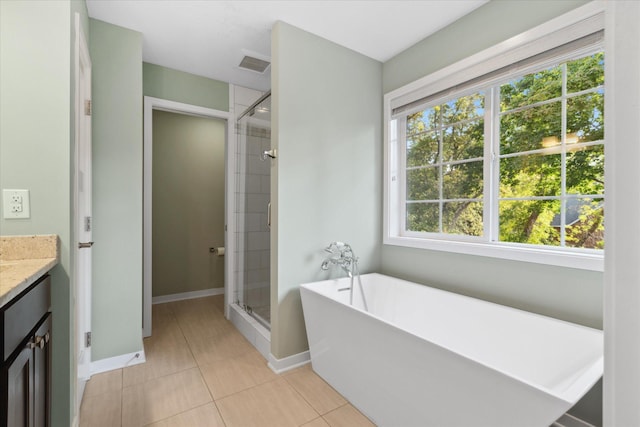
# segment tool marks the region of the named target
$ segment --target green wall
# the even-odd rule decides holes
[[[153,296],[159,296],[224,287],[224,258],[208,252],[210,247],[225,246],[225,141],[226,125],[225,121],[155,110],[153,114],[153,235],[152,262]]]
[[[207,78],[149,63],[143,63],[143,95],[148,96],[225,111],[229,111],[229,87],[228,83]]]
[[[597,328],[602,328],[603,316],[603,273],[492,258],[383,245],[381,268],[383,273],[471,296]],[[540,1],[491,1],[457,21],[392,58],[383,65],[383,87],[385,92],[391,91],[547,21],[588,2],[567,0],[562,2]],[[575,415],[595,425],[602,425],[601,405],[593,402],[601,402],[601,383],[573,410]]]
[[[379,270],[381,233],[382,120],[381,63],[282,22],[277,22],[272,33],[272,145],[278,149],[278,158],[272,162],[271,295],[272,300],[271,351],[277,359],[308,350],[298,287],[302,283],[328,278],[327,272],[320,271],[320,265],[326,253],[322,250],[333,240],[349,242],[361,261],[361,271],[366,272]]]
[[[512,37],[590,1],[584,0],[564,0],[560,1],[530,0],[507,1],[495,0],[489,2],[427,38],[419,42],[387,61],[383,65],[383,93],[391,91]]]
[[[90,51],[92,60],[93,108],[92,126],[93,148],[93,238],[96,243],[93,248],[93,266],[92,357],[94,361],[142,350],[142,126],[142,35],[134,31],[90,19]]]
[[[74,143],[74,67],[75,13],[79,12],[84,32],[88,37],[88,17],[84,1],[0,1],[0,128],[0,188],[22,188],[30,190],[31,218],[22,220],[0,220],[0,235],[57,234],[61,242],[61,263],[52,270],[53,355],[52,384],[52,426],[69,426],[74,416],[73,399],[75,391],[75,367],[72,355],[73,317],[71,279],[73,268],[73,252],[69,249],[73,240],[72,221],[72,167]]]

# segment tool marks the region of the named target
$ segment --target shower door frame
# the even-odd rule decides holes
[[[235,281],[234,273],[235,257],[235,216],[234,212],[235,202],[235,119],[233,111],[222,111],[148,96],[144,96],[144,103],[143,172],[143,303],[143,316],[142,323],[143,337],[152,336],[152,323],[151,319],[152,307],[152,165],[153,129],[153,110],[158,110],[201,117],[223,120],[225,121],[225,243],[226,250],[224,266],[225,272],[224,286],[225,296],[225,317],[229,319],[229,302],[232,292],[232,285]],[[234,98],[230,96],[230,106]]]
[[[249,304],[248,297],[249,291],[248,287],[249,283],[242,284],[242,302],[235,299],[231,303],[236,303],[241,309],[256,321],[263,327],[270,331],[271,323],[270,314],[268,319],[267,319],[255,312]],[[247,116],[252,116],[254,111],[267,100],[271,98],[272,94],[269,90],[256,99],[251,105],[235,117],[235,129],[236,133],[235,137],[237,142],[242,133],[239,129],[240,121]],[[234,280],[231,285],[234,289],[234,297],[239,290],[239,283],[240,277],[246,277],[247,272],[245,265],[245,270],[242,274],[238,271],[238,276],[234,277]],[[241,258],[240,255],[235,260],[239,262],[242,258],[246,264],[246,243],[242,245],[242,249],[238,246],[238,251],[245,251]],[[268,203],[267,213],[269,233],[271,235],[270,210],[271,200]],[[268,281],[269,297],[269,312],[271,309],[271,278],[269,273]],[[268,160],[263,154],[262,161],[269,161],[269,168],[271,162],[275,157],[270,155]],[[246,137],[248,143],[248,128],[250,123],[245,121],[247,135]],[[273,147],[270,135],[269,137],[269,148]],[[271,122],[269,119],[269,134],[271,130]],[[248,165],[244,172],[245,176],[248,172]],[[242,173],[242,166],[237,170]],[[271,190],[269,191],[269,198],[271,199]],[[238,159],[242,156],[237,153]],[[238,196],[236,192],[236,201]],[[269,248],[269,253],[271,252],[271,248]],[[271,270],[271,266],[269,266],[269,271]],[[247,231],[242,232],[247,234]]]

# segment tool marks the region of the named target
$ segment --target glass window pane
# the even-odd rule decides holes
[[[443,232],[453,234],[473,236],[483,236],[483,206],[482,202],[448,202],[443,204]]]
[[[568,62],[567,65],[567,89],[568,93],[572,93],[581,91],[596,87],[604,84],[604,51],[599,53],[583,58]]]
[[[604,145],[597,145],[595,146],[584,147],[567,152],[566,169],[566,185],[568,194],[576,194],[593,195],[604,194]]]
[[[595,141],[604,139],[604,91],[600,90],[597,92],[583,95],[567,99],[567,130],[566,143],[571,143],[591,141]]]
[[[474,161],[465,163],[450,165],[452,164],[443,165],[443,199],[476,198],[481,197],[483,190],[483,161]]]
[[[410,136],[416,135],[421,133],[434,130],[439,123],[439,115],[440,107],[437,106],[426,110],[417,112],[407,116],[407,135]]]
[[[507,201],[499,201],[499,240],[505,242],[535,244],[556,246],[560,246],[560,232],[559,227],[554,227],[553,220],[560,212],[560,200]]]
[[[500,90],[501,112],[508,111],[523,106],[562,96],[562,68],[558,66],[551,68],[527,75],[513,80],[501,86]]]
[[[480,118],[484,116],[484,93],[480,92],[474,94],[458,98],[450,101],[442,105],[442,114],[443,126],[454,123],[475,118]]]
[[[539,196],[559,196],[561,191],[561,154],[555,154],[553,155],[526,155],[500,159],[500,198],[507,198],[530,197]]]
[[[566,202],[565,227],[565,245],[571,247],[598,249],[604,249],[604,204],[603,199],[568,199]]]
[[[483,157],[484,153],[484,120],[477,120],[454,125],[445,129],[443,135],[443,156],[445,161],[452,161]]]
[[[433,164],[439,161],[439,137],[440,131],[436,132],[427,132],[407,139],[407,167],[421,166]]]
[[[561,112],[561,102],[555,102],[513,113],[503,114],[500,120],[500,153],[505,154],[514,153],[552,147],[561,144],[561,131],[562,127]]]
[[[428,167],[430,168],[415,169],[407,171],[407,200],[439,200],[439,167]]]
[[[429,232],[439,232],[439,203],[411,203],[406,205],[407,209],[406,210],[406,227],[408,231]]]

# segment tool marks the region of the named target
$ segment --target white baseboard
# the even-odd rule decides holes
[[[224,294],[224,287],[219,288],[214,288],[196,291],[187,292],[153,297],[152,300],[152,304],[156,304],[184,300],[204,297]]]
[[[269,360],[268,365],[275,373],[279,374],[304,365],[311,362],[309,351],[305,351],[300,353],[296,354],[280,359],[278,359],[272,354],[269,355]]]
[[[144,350],[139,350],[141,351],[121,355],[95,361],[91,362],[90,371],[91,375],[118,369],[143,363],[146,361]]]
[[[570,414],[566,413],[555,422],[551,427],[594,427],[593,425],[582,420]]]

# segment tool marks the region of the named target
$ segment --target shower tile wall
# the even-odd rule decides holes
[[[236,163],[236,207],[234,211],[236,216],[235,257],[235,285],[233,288],[233,301],[236,302],[244,303],[243,288],[245,273],[244,269],[245,263],[245,250],[243,237],[245,229],[244,211],[238,212],[238,201],[242,199],[244,207],[245,193],[244,182],[241,178],[239,163]],[[262,92],[239,86],[234,86],[234,111],[236,118],[240,115],[264,94]],[[241,134],[242,129],[238,125],[236,120],[237,145],[236,146],[237,159],[241,158],[240,154],[246,152],[246,137]]]
[[[243,142],[239,147],[238,166],[241,171],[239,179],[239,193],[244,189],[244,194],[238,194],[236,210],[238,224],[242,224],[244,233],[239,233],[237,246],[244,249],[245,257],[241,266],[244,271],[244,279],[243,283],[248,291],[246,303],[254,308],[269,304],[269,259],[270,235],[267,223],[267,206],[270,200],[270,161],[262,161],[259,154],[270,148],[270,130],[257,128],[251,126]]]

